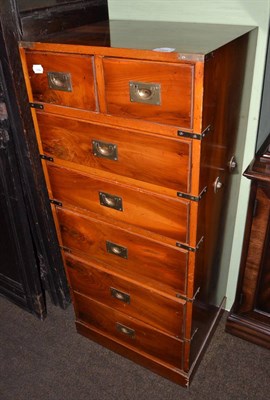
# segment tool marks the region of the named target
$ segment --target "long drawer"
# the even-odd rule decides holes
[[[64,204],[80,208],[82,210],[88,210],[99,215],[106,218],[110,221],[120,221],[134,226],[184,243],[188,242],[189,200],[175,199],[148,192],[107,180],[73,170],[58,166],[52,163],[48,163],[48,169],[53,197]]]
[[[111,271],[135,280],[137,282],[157,289],[176,297],[178,294],[185,295],[187,288],[189,253],[188,251],[168,246],[145,237],[133,234],[126,230],[121,229],[113,225],[66,210],[57,207],[57,215],[60,226],[63,245],[69,249],[76,251],[84,257],[102,263]]]
[[[103,125],[97,125],[90,122],[67,118],[42,112],[37,114],[43,149],[46,155],[78,164],[91,167],[121,175],[184,192],[190,192],[191,170],[191,162],[192,140],[171,139],[143,133],[126,129],[114,128]]]
[[[107,113],[130,118],[136,118],[165,124],[169,124],[179,126],[186,128],[192,128],[193,106],[194,66],[186,64],[172,64],[168,63],[140,61],[126,59],[108,58],[104,57],[103,62],[105,89],[105,97]]]
[[[166,334],[136,319],[129,317],[125,314],[111,308],[75,292],[74,295],[74,303],[77,320],[87,324],[91,328],[119,342],[124,344],[128,347],[153,357],[169,364],[177,368],[182,368],[183,350],[183,341]]]
[[[120,311],[163,331],[173,335],[182,339],[184,332],[184,317],[186,301],[179,299],[172,299],[148,288],[140,286],[132,281],[111,273],[94,264],[67,254],[65,259],[68,269],[68,273],[72,289],[114,309]]]

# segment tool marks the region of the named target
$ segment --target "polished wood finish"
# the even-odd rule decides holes
[[[48,169],[53,198],[59,201],[68,207],[76,207],[81,209],[90,211],[103,217],[112,222],[117,221],[124,222],[149,231],[153,231],[159,234],[173,239],[177,241],[187,242],[189,201],[174,199],[168,197],[155,195],[150,196],[147,192],[121,185],[117,182],[110,183],[110,181],[98,179],[94,176],[84,174],[52,164],[48,164]],[[121,209],[115,209],[110,203],[112,196],[120,198],[122,202]],[[101,204],[100,193],[104,193],[104,203]],[[168,215],[168,208],[170,212]]]
[[[117,342],[126,344],[128,348],[132,348],[135,351],[160,360],[174,367],[181,369],[182,365],[182,359],[181,357],[183,345],[183,341],[166,334],[162,331],[155,329],[150,325],[144,323],[137,319],[131,318],[125,313],[120,312],[112,308],[106,306],[102,303],[97,302],[76,292],[74,294],[74,304],[78,321],[86,322],[95,332],[100,331],[104,335],[114,339]],[[131,337],[124,332],[117,331],[117,323],[135,332]]]
[[[246,171],[244,175],[252,180],[250,197],[241,262],[237,291],[235,301],[227,321],[226,330],[231,333],[257,344],[266,347],[270,349],[270,297],[269,286],[270,266],[269,261],[270,257],[270,160],[269,155],[270,135],[267,140],[259,151],[255,158]]]
[[[166,245],[162,242],[134,233],[109,223],[94,219],[84,215],[57,208],[57,215],[61,231],[63,246],[68,249],[84,258],[93,259],[102,265],[106,265],[109,270],[138,281],[141,285],[145,285],[175,297],[179,294],[186,295],[188,289],[187,272],[188,268],[189,254],[186,250],[182,250],[175,247]],[[114,254],[108,253],[106,246],[107,240],[127,249],[128,256],[125,259]]]
[[[96,111],[97,107],[96,104],[94,83],[93,74],[92,57],[74,56],[69,56],[61,54],[47,54],[31,52],[27,52],[26,56],[28,64],[29,76],[33,94],[33,101],[38,102],[50,103],[70,107],[92,110]],[[55,90],[50,88],[48,80],[47,73],[64,73],[68,70],[70,76],[72,91]],[[36,65],[42,69],[43,73],[34,72],[34,66]]]
[[[220,247],[227,195],[225,185],[229,180],[228,163],[233,153],[239,118],[239,111],[247,50],[256,33],[248,28],[232,27],[210,39],[218,27],[175,24],[139,22],[137,26],[144,31],[145,40],[141,41],[141,35],[132,37],[135,22],[113,21],[109,32],[107,23],[99,23],[71,30],[38,43],[21,43],[21,55],[30,102],[35,98],[41,108],[33,111],[37,137],[56,225],[73,297],[79,332],[179,383],[188,385],[198,362],[215,327],[223,305],[224,293],[217,293],[216,286],[220,272]],[[93,110],[45,102],[33,96],[35,90],[31,81],[33,63],[29,54],[35,54],[35,63],[39,64],[37,54],[49,55],[51,59],[61,57],[93,60],[93,67],[98,108]],[[166,36],[175,49],[171,51],[153,50],[152,44],[158,39],[161,45]],[[195,33],[199,27],[202,36],[208,36],[209,42],[190,50],[195,44]],[[130,295],[130,304],[111,297],[111,288],[119,290],[121,298]],[[49,91],[45,75],[37,78],[46,82],[44,92]],[[98,155],[94,142],[100,141],[101,150]],[[108,242],[112,242],[116,251],[108,251]],[[142,99],[133,95],[139,87]],[[152,91],[152,85],[159,91],[157,96]],[[109,157],[116,145],[117,153]],[[157,34],[147,37],[149,30]]]
[[[123,279],[121,275],[109,272],[98,265],[91,264],[67,254],[66,257],[66,263],[68,268],[71,285],[74,290],[83,294],[95,300],[115,309],[126,313],[132,317],[147,323],[154,327],[179,338],[184,338],[183,315],[185,311],[186,301],[176,298],[167,297],[151,288],[144,287],[131,280]],[[126,302],[124,297],[121,293],[127,294],[128,299]],[[112,289],[116,294],[114,297],[112,291]]]
[[[175,139],[171,139],[137,131],[112,127],[105,125],[89,123],[85,121],[62,117],[45,113],[38,113],[37,116],[44,154],[53,157],[90,167],[151,183],[187,193],[190,192],[191,176],[190,164],[192,155],[192,141]],[[117,146],[117,160],[104,157],[94,154],[93,141],[99,141]],[[157,165],[160,171],[157,175]]]
[[[103,58],[103,65],[106,106],[106,110],[108,114],[148,120],[168,124],[181,126],[184,128],[191,128],[193,95],[193,81],[194,67],[190,65],[172,64],[144,62],[131,60],[125,60],[114,58]],[[129,85],[131,81],[146,83],[157,83],[161,86],[160,91],[160,105],[134,102],[130,101],[130,94]]]

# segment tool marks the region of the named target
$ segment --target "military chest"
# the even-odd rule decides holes
[[[164,376],[182,385],[188,385],[194,369],[224,305],[224,293],[218,293],[216,281],[220,273],[219,258],[226,205],[226,188],[230,174],[235,168],[234,148],[239,120],[246,56],[252,29],[247,27],[235,27],[193,24],[126,21],[105,21],[64,32],[40,42],[21,43],[21,57],[50,201],[72,295],[78,332]]]

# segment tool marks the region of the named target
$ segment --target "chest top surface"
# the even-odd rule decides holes
[[[108,20],[100,22],[94,23],[54,34],[49,35],[40,40],[41,42],[63,44],[101,47],[105,47],[113,49],[127,49],[153,51],[160,53],[179,53],[179,55],[187,55],[192,54],[202,58],[206,55],[250,31],[255,28],[250,26],[226,25],[209,24],[155,21],[137,21]],[[29,42],[23,42],[23,47],[29,47]],[[30,41],[35,41],[34,36]]]

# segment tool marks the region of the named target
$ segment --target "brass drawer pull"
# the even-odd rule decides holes
[[[69,74],[71,73],[54,72],[48,72],[47,75],[49,87],[54,90],[58,90],[70,92],[72,91],[71,75]]]
[[[92,143],[92,151],[94,156],[105,158],[116,161],[118,160],[118,156],[117,145],[115,144],[104,142],[96,140],[93,140]]]
[[[229,172],[231,173],[235,171],[237,167],[237,161],[235,156],[232,156],[229,162],[228,163]]]
[[[113,254],[122,258],[128,259],[128,250],[127,248],[114,243],[109,241],[106,241],[106,248],[108,253]]]
[[[117,196],[113,195],[103,192],[99,192],[100,204],[107,207],[112,208],[119,211],[123,211],[122,198]]]
[[[119,300],[127,304],[130,304],[130,295],[127,293],[122,292],[114,288],[110,287],[111,296],[118,300]]]
[[[116,325],[116,329],[117,331],[126,335],[132,338],[135,338],[135,330],[128,327],[122,324],[117,322]]]
[[[133,102],[148,103],[146,104],[160,105],[161,101],[161,85],[156,83],[147,83],[130,81],[129,83],[130,93],[130,101]]]
[[[217,177],[215,181],[213,187],[214,185],[214,193],[216,193],[221,189],[222,189],[224,185],[223,184],[221,180],[220,181],[220,177]]]

